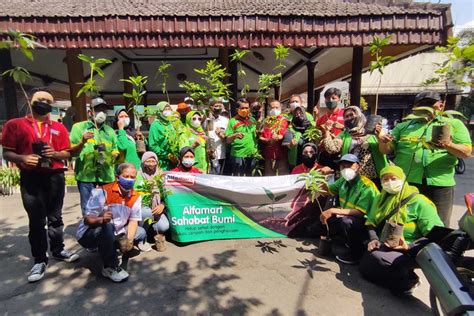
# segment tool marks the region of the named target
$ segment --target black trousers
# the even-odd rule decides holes
[[[411,184],[418,188],[420,192],[431,200],[435,205],[437,209],[440,218],[446,227],[449,227],[450,221],[452,214],[454,194],[454,186],[447,187],[437,186],[431,186],[426,184],[426,179],[423,179],[423,184]]]
[[[29,221],[29,239],[31,250],[35,263],[46,262],[47,264],[48,236],[50,251],[54,254],[64,250],[62,210],[65,191],[65,181],[64,172],[47,173],[43,173],[32,171],[22,171],[20,181],[21,195],[24,207],[28,215]]]

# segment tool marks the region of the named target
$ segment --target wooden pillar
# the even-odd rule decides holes
[[[350,85],[350,105],[360,106],[361,90],[362,73],[363,55],[363,47],[353,47],[352,70],[351,80]]]
[[[307,112],[312,113],[314,105],[314,73],[317,62],[313,62],[309,61],[306,63],[307,69]]]
[[[130,76],[133,76],[133,66],[131,62],[122,62],[123,70],[123,79],[129,79]],[[132,94],[132,90],[133,88],[131,84],[127,82],[123,82],[124,89],[124,93]],[[128,98],[124,98],[124,101],[127,108],[132,101],[132,99]]]
[[[17,100],[16,89],[15,83],[12,77],[6,75],[2,77],[4,102],[6,109],[7,119],[15,118],[19,116],[19,112],[17,104]],[[11,55],[10,50],[4,49],[0,49],[0,73],[2,73],[9,69],[13,68]]]
[[[229,83],[232,84],[230,88],[231,88],[231,98],[235,101],[231,102],[231,116],[237,115],[236,114],[236,101],[237,101],[239,97],[238,92],[238,83],[237,66],[237,62],[228,60],[229,67],[228,65],[228,71],[230,75],[229,79]],[[229,56],[234,53],[233,49],[229,50],[228,51],[228,56]]]
[[[280,102],[280,86],[278,85],[276,85],[272,88],[274,88],[274,98],[275,100],[279,100]]]
[[[83,65],[81,60],[79,60],[77,56],[81,53],[81,49],[66,49],[66,60],[68,76],[71,104],[74,111],[74,122],[78,122],[82,121],[87,120],[86,102],[86,98],[85,94],[80,95],[82,96],[77,96],[78,91],[81,89],[81,82],[84,82],[84,78]]]

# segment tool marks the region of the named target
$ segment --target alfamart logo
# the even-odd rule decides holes
[[[190,185],[194,185],[195,181],[195,176],[189,174],[183,173],[175,173],[171,174],[167,174],[165,178],[165,185],[176,186],[180,186],[184,185],[188,186]]]

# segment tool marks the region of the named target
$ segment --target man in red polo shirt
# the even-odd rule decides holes
[[[70,157],[69,149],[70,145],[68,132],[62,124],[50,120],[49,114],[52,110],[53,96],[45,89],[38,88],[33,91],[31,99],[32,114],[7,121],[3,128],[2,143],[5,159],[14,163],[20,168],[20,184],[22,201],[29,218],[29,240],[34,261],[34,265],[28,277],[28,282],[35,282],[43,278],[48,262],[48,235],[49,237],[49,247],[53,257],[59,260],[70,262],[77,260],[78,255],[64,249],[62,211],[65,188],[64,166],[63,161]]]

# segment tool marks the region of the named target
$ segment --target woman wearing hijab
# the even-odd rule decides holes
[[[428,243],[428,239],[424,237],[431,231],[434,226],[443,226],[443,223],[439,217],[435,205],[427,198],[418,192],[417,188],[408,184],[403,170],[397,166],[387,166],[380,171],[382,190],[366,218],[366,227],[368,228],[370,241],[367,247],[368,252],[363,256],[359,267],[363,276],[370,281],[389,288],[395,294],[410,294],[419,281],[418,277],[414,272],[416,254]],[[403,226],[403,233],[402,237],[397,245],[379,240],[379,236],[386,221],[395,222]]]
[[[180,154],[180,161],[178,166],[172,170],[170,171],[174,172],[178,172],[195,173],[200,174],[203,172],[194,166],[195,164],[195,155],[194,150],[192,147],[186,146],[181,149]]]
[[[291,117],[291,122],[286,133],[284,137],[283,143],[287,145],[289,149],[288,152],[288,163],[291,170],[297,165],[302,163],[301,156],[302,146],[305,142],[303,135],[307,128],[311,127],[311,123],[306,116],[305,112],[303,108],[299,106],[294,108],[293,113]],[[288,136],[288,134],[292,134],[292,140],[288,143],[285,142],[285,140]]]
[[[344,109],[344,122],[345,130],[336,138],[332,137],[328,129],[322,126],[324,135],[322,144],[326,152],[332,155],[338,154],[342,155],[349,154],[353,154],[357,156],[360,162],[361,169],[360,173],[373,181],[379,188],[379,174],[382,169],[388,165],[387,157],[379,151],[377,139],[375,135],[370,135],[365,133],[366,118],[359,107],[355,106],[349,106]]]
[[[120,152],[120,154],[116,163],[118,165],[125,162],[134,164],[138,170],[140,167],[140,159],[137,152],[136,147],[136,139],[137,133],[135,129],[130,126],[130,117],[125,109],[121,109],[116,111],[113,126],[116,131],[117,135],[117,146]]]
[[[140,168],[138,172],[135,184],[135,188],[142,196],[142,210],[141,208],[142,218],[141,225],[143,226],[152,227],[155,233],[154,237],[156,250],[161,252],[166,250],[165,238],[164,234],[169,228],[169,222],[164,212],[165,208],[158,188],[152,188],[150,195],[149,189],[145,192],[146,181],[149,181],[161,173],[161,171],[158,165],[158,158],[155,153],[148,151],[143,154]]]
[[[172,148],[173,144],[177,142],[177,134],[170,119],[173,114],[173,112],[169,103],[165,101],[162,101],[157,104],[157,117],[150,127],[149,136],[149,141],[148,141],[150,149],[156,154],[159,159],[161,169],[165,171],[169,170],[178,163],[178,159],[173,154]]]
[[[190,111],[186,116],[186,124],[184,133],[180,137],[180,146],[181,148],[189,146],[194,149],[195,157],[195,166],[200,170],[205,173],[207,173],[209,164],[208,159],[206,152],[206,145],[207,137],[202,127],[202,116],[200,112],[194,111]]]
[[[305,143],[302,148],[302,153],[301,157],[302,163],[298,165],[293,168],[291,174],[296,174],[307,173],[314,169],[319,170],[322,174],[326,175],[334,173],[334,170],[326,166],[320,165],[317,161],[317,146],[313,143]]]

